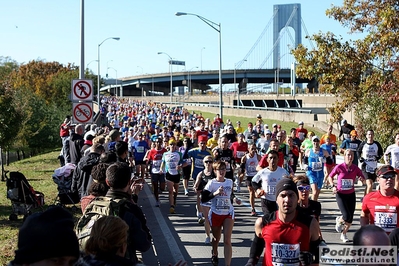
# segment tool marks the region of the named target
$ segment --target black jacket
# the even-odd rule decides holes
[[[152,237],[149,229],[146,224],[146,218],[140,207],[134,203],[130,194],[124,192],[118,191],[109,190],[106,195],[106,197],[110,197],[114,199],[126,199],[126,203],[123,208],[119,210],[119,216],[128,224],[129,228],[129,234],[128,251],[129,255],[137,260],[136,251],[144,252],[150,249],[151,245],[151,241]]]
[[[84,144],[84,140],[82,136],[75,133],[72,133],[69,139],[69,152],[70,162],[76,165],[78,164],[82,156],[81,155],[81,150]]]
[[[99,163],[100,155],[101,154],[95,153],[90,153],[86,156],[82,157],[82,158],[78,164],[73,174],[72,184],[71,188],[71,192],[76,193],[77,191],[81,199],[83,197],[87,195],[88,195],[87,190],[91,173],[93,167]]]

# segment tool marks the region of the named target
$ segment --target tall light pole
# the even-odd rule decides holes
[[[192,89],[191,78],[191,71],[196,68],[198,68],[198,66],[195,66],[188,70],[188,94],[190,97]]]
[[[141,75],[143,75],[143,68],[140,66],[138,66],[136,67],[141,69]]]
[[[107,72],[109,68],[110,69],[113,69],[114,70],[116,74],[115,79],[115,87],[116,85],[115,89],[115,93],[117,91],[118,87],[117,72],[117,70],[115,68],[111,67],[107,67]],[[121,94],[120,92],[120,96],[123,96]]]
[[[168,56],[169,60],[169,64],[170,80],[170,102],[172,105],[173,99],[173,82],[172,65],[172,57],[168,54],[164,52],[158,52],[158,54],[163,54],[167,56]]]
[[[242,63],[248,61],[245,59],[240,60],[239,62],[235,63],[234,68],[234,86],[238,87],[237,88],[237,104],[239,110],[240,107],[240,91],[239,86],[236,85],[236,71],[237,65],[242,64]]]
[[[90,61],[86,66],[86,69],[89,69],[89,65],[94,62],[98,62],[98,60],[94,60]]]
[[[181,12],[178,12],[174,14],[177,16],[190,15],[198,17],[198,18],[211,27],[219,33],[219,94],[220,116],[223,121],[223,99],[222,78],[222,55],[221,34],[221,25],[220,23],[218,24],[197,14]]]
[[[200,56],[201,61],[200,59],[201,65],[201,73],[203,69],[202,66],[202,52],[205,48],[206,47],[202,47],[201,50],[201,58]]]
[[[99,109],[101,104],[100,99],[100,46],[106,41],[110,39],[113,39],[118,41],[121,39],[118,37],[109,37],[105,39],[100,43],[98,45],[98,59],[97,57],[98,65],[97,82],[97,97],[98,103]]]

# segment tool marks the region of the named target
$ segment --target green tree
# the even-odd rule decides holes
[[[345,41],[342,37],[330,32],[316,34],[310,37],[317,45],[315,49],[310,50],[300,44],[293,52],[298,63],[297,75],[306,78],[316,77],[321,85],[321,89],[334,94],[337,98],[335,104],[329,110],[332,116],[332,122],[336,122],[342,119],[342,114],[346,111],[353,110],[355,115],[355,125],[362,135],[367,129],[372,128],[376,133],[376,137],[385,147],[392,142],[392,134],[399,129],[399,121],[396,117],[399,112],[399,97],[398,92],[399,66],[398,55],[399,43],[397,39],[399,28],[399,2],[391,0],[368,1],[364,0],[344,0],[342,6],[333,6],[325,12],[328,16],[337,20],[353,34],[361,33],[361,38]]]

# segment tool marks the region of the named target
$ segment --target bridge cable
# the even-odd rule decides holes
[[[276,47],[279,43],[280,39],[282,38],[282,34],[279,34],[279,36],[275,43],[274,44],[272,49],[269,53],[265,59],[261,64],[258,69],[262,69],[262,68],[268,60],[273,53],[276,48]],[[284,28],[288,27],[297,11],[297,7],[295,7],[292,12],[284,27]]]
[[[263,39],[263,37],[268,29],[270,25],[274,19],[278,12],[278,10],[277,8],[274,12],[273,16],[267,24],[255,43],[243,59],[236,67],[236,69],[239,69],[243,64],[249,57],[253,51],[257,46],[259,42]]]
[[[310,36],[306,27],[304,20],[301,18],[302,25],[305,31],[306,35],[307,36],[311,37]],[[310,38],[308,38],[309,40],[310,45],[313,51],[315,49],[312,41]]]

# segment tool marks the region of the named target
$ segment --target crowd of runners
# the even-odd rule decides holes
[[[111,97],[103,97],[101,115],[102,127],[88,125],[84,134],[77,124],[74,134],[82,135],[82,145],[87,144],[86,149],[98,142],[104,147],[104,152],[116,151],[118,160],[128,164],[132,173],[132,198],[136,203],[145,178],[150,178],[156,205],[168,204],[170,215],[180,212],[175,199],[195,193],[197,201],[196,208],[198,223],[204,224],[205,236],[204,243],[212,246],[211,264],[218,265],[218,245],[223,231],[224,260],[226,265],[231,265],[232,253],[231,240],[235,216],[233,203],[240,204],[242,200],[237,197],[243,185],[247,187],[251,212],[247,215],[258,216],[260,211],[255,209],[255,201],[260,200],[262,216],[255,222],[255,234],[249,254],[248,265],[256,265],[264,252],[263,265],[283,264],[308,265],[318,259],[318,247],[325,244],[319,224],[322,207],[318,201],[321,188],[329,189],[335,196],[341,215],[336,218],[335,228],[344,244],[349,241],[347,233],[354,219],[356,204],[355,186],[359,180],[365,185],[360,221],[362,226],[373,224],[381,228],[388,234],[398,227],[399,195],[399,184],[397,175],[399,170],[399,132],[394,137],[394,143],[384,151],[374,136],[373,130],[369,129],[364,140],[359,139],[358,132],[345,119],[341,123],[339,136],[333,134],[333,127],[329,125],[324,135],[318,137],[313,131],[306,129],[303,121],[298,121],[297,127],[285,128],[278,124],[266,125],[260,113],[248,124],[242,125],[240,121],[223,121],[218,114],[211,118],[204,118],[201,113],[189,112],[181,107],[170,107],[163,104]],[[77,148],[74,136],[62,136],[64,148],[60,156],[65,163],[71,162],[80,167],[76,158],[90,155]],[[159,193],[168,192],[168,202],[160,202]],[[344,162],[337,165],[336,158],[337,154],[343,154]],[[280,251],[289,247],[292,252],[282,255]],[[66,120],[60,130],[70,127]],[[179,186],[183,186],[184,194],[179,195]],[[86,185],[82,184],[80,191],[86,191]],[[294,230],[295,226],[301,227],[301,231]],[[81,154],[70,156],[72,151]],[[373,191],[375,182],[379,186]],[[128,147],[120,152],[121,146]],[[382,164],[377,163],[383,158]]]

